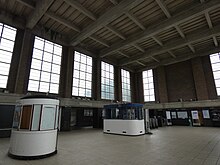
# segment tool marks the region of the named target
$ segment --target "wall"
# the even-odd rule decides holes
[[[154,68],[155,89],[155,94],[156,100],[162,103],[167,102],[177,102],[180,98],[184,101],[188,101],[192,99],[195,100],[201,100],[216,99],[217,97],[212,70],[210,62],[209,55],[204,57],[197,57],[190,60],[166,66],[161,66],[155,69]]]

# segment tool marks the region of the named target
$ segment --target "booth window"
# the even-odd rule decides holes
[[[72,95],[76,96],[87,97],[91,97],[91,92],[92,86],[91,88],[92,82],[92,57],[90,57],[84,54],[75,51],[74,60],[73,81],[72,94]]]
[[[16,34],[16,29],[1,23],[0,24],[0,69],[0,88],[6,88],[7,84],[8,77],[9,73],[9,70],[11,62],[12,55],[14,47],[15,38]]]
[[[101,62],[101,98],[103,99],[114,100],[114,69],[113,65],[107,64],[109,63]]]
[[[29,129],[30,127],[30,123],[31,125],[30,120],[31,122],[32,109],[32,105],[25,105],[27,106],[23,106],[22,112],[21,119],[20,129]]]

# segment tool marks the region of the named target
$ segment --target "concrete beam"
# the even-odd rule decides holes
[[[76,9],[88,17],[95,21],[97,18],[93,13],[84,7],[78,2],[74,0],[63,0],[74,8]]]
[[[139,61],[136,61],[137,63],[143,66],[147,66],[145,64]]]
[[[150,69],[156,68],[163,65],[169,65],[180,62],[188,60],[192,58],[201,56],[205,56],[219,52],[220,52],[220,47],[217,47],[213,48],[209,48],[211,49],[197,51],[196,53],[192,54],[186,53],[188,54],[182,55],[180,56],[182,57],[178,57],[171,59],[165,59],[160,61],[160,63],[154,63],[150,65],[149,65],[146,67],[144,67],[138,70],[138,72],[139,72]]]
[[[143,48],[136,44],[132,44],[132,46],[133,46],[140,51],[144,53],[145,51]]]
[[[80,32],[81,31],[80,28],[73,24],[73,23],[66,20],[56,15],[55,13],[51,12],[47,11],[49,12],[46,12],[46,15],[51,18],[62,24],[75,31]]]
[[[50,6],[51,6],[54,1],[55,0],[40,0],[38,1],[37,1],[35,10],[33,12],[29,17],[27,20],[27,22],[26,27],[30,29],[34,29],[33,28],[38,22],[46,12]]]
[[[113,33],[122,39],[125,40],[126,38],[121,32],[112,26],[110,25],[106,25],[105,27]]]
[[[102,39],[98,37],[93,35],[94,36],[90,36],[89,38],[107,47],[110,47],[108,43]]]
[[[119,4],[115,6],[110,9],[96,20],[96,21],[88,26],[84,29],[82,31],[77,37],[74,36],[70,44],[74,46],[75,46],[88,37],[104,26],[105,26],[120,16],[124,13],[125,13],[131,9],[135,6],[139,4],[145,0],[122,0]]]
[[[129,12],[127,12],[126,15],[128,17],[138,26],[143,30],[145,30],[146,29],[142,23],[131,13]]]
[[[173,58],[177,58],[176,57],[170,49],[168,52]]]
[[[212,38],[212,37],[217,35],[220,34],[220,26],[216,26],[211,30],[204,29],[196,32],[192,34],[187,36],[187,38],[183,39],[179,39],[173,40],[164,44],[164,46],[160,48],[153,48],[150,50],[146,51],[146,53],[136,56],[134,56],[131,58],[127,60],[124,60],[120,62],[120,65],[126,65],[135,61],[138,60],[144,59],[153,56],[164,53],[164,52],[168,52],[169,50],[179,48],[205,39]]]
[[[159,5],[161,9],[167,17],[168,18],[172,17],[171,16],[171,15],[166,6],[163,0],[156,0],[157,4]]]
[[[195,53],[195,48],[191,45],[193,44],[188,44],[188,46],[193,53]]]
[[[27,0],[15,0],[20,3],[21,3],[21,4],[26,6],[32,9],[36,8],[35,7],[35,3],[33,1]]]
[[[117,5],[118,3],[118,1],[116,0],[109,0],[112,4]]]
[[[177,31],[183,39],[184,37],[185,39],[185,35],[182,31],[178,25],[175,26],[175,27]]]
[[[156,42],[161,46],[163,46],[163,43],[157,38],[159,37],[152,36],[152,37],[155,41]]]
[[[128,58],[131,56],[126,55],[126,54],[119,50],[117,52],[122,55]]]
[[[213,41],[215,46],[218,47],[219,44],[218,43],[216,36],[213,36]]]
[[[146,38],[154,36],[163,31],[170,28],[175,27],[175,26],[185,22],[186,21],[191,19],[213,9],[220,7],[220,5],[219,0],[214,0],[210,1],[205,2],[207,3],[201,4],[191,5],[190,7],[183,11],[178,13],[179,14],[174,15],[169,19],[165,20],[167,21],[159,22],[158,24],[154,24],[151,26],[150,26],[143,31],[130,36],[123,42],[118,42],[114,44],[110,47],[106,49],[103,49],[100,53],[100,55],[106,55],[110,54],[110,53],[122,48],[123,47],[131,44],[136,43]]]
[[[209,13],[207,12],[209,11],[205,12],[205,17],[207,22],[210,29],[214,27],[213,26]]]

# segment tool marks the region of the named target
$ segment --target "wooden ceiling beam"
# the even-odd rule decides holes
[[[153,56],[163,53],[167,52],[170,50],[171,50],[183,47],[183,46],[187,46],[190,44],[204,40],[220,34],[220,25],[217,26],[210,30],[209,28],[208,30],[206,29],[200,30],[190,35],[188,35],[186,39],[181,38],[181,39],[172,40],[172,41],[166,43],[163,47],[159,48],[153,48],[150,50],[146,51],[146,53],[139,55],[131,57],[129,58],[131,59],[120,61],[119,64],[122,65],[126,65],[135,61],[138,60],[144,59]]]
[[[131,9],[141,3],[145,1],[143,0],[122,0],[119,4],[115,6],[110,9],[105,13],[99,17],[96,21],[92,23],[82,30],[82,32],[77,36],[75,36],[73,37],[71,42],[69,43],[73,46],[74,46],[78,44],[85,39],[94,33],[101,28],[105,26],[113,21],[124,13],[128,12]]]
[[[106,25],[105,27],[113,33],[122,39],[125,40],[126,38],[121,32],[112,26],[110,25]]]
[[[136,43],[143,40],[143,39],[154,36],[163,31],[170,28],[174,27],[191,19],[213,9],[220,7],[220,5],[219,0],[214,0],[210,1],[205,2],[207,3],[201,4],[191,5],[190,7],[185,10],[177,14],[172,16],[171,18],[157,24],[152,24],[154,25],[150,26],[143,31],[129,36],[124,42],[119,42],[115,43],[110,47],[101,51],[100,50],[100,55],[105,56],[109,54],[110,53],[122,48],[122,47]]]
[[[75,0],[63,0],[68,4],[82,13],[91,19],[95,21],[97,18],[93,13],[81,5],[80,3]]]
[[[37,0],[36,7],[30,16],[28,17],[26,25],[27,28],[32,29],[38,22],[46,12],[50,6],[51,6],[54,1],[55,0],[39,0],[38,2]]]
[[[171,15],[168,9],[163,0],[156,0],[157,3],[161,9],[167,17],[167,18],[171,18]]]
[[[130,12],[128,12],[127,11],[126,16],[129,18],[138,26],[143,30],[145,30],[146,29],[142,23],[134,16],[135,15]]]

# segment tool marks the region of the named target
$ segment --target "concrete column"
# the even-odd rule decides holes
[[[217,93],[215,85],[213,73],[211,65],[210,57],[209,56],[200,57],[202,58],[202,64],[204,72],[204,73],[206,79],[206,83],[208,92],[209,99],[217,99]]]
[[[96,100],[101,100],[101,59],[99,58],[93,58],[92,74],[92,98]]]
[[[73,47],[63,46],[62,49],[61,70],[60,73],[59,95],[60,97],[69,98],[73,97],[72,96],[72,86],[73,76],[74,58],[74,51]]]
[[[7,86],[7,90],[11,93],[14,93],[15,91],[15,85],[18,72],[19,61],[22,47],[22,43],[21,41],[23,40],[24,34],[24,30],[17,29],[17,31],[15,41],[14,48],[12,56],[10,68],[9,73]]]
[[[121,68],[117,66],[114,66],[114,82],[115,90],[114,88],[115,92],[114,90],[115,94],[115,100],[121,102],[122,100],[122,90],[121,75]]]
[[[31,65],[32,56],[34,41],[34,36],[30,31],[26,29],[24,32],[24,34],[23,39],[19,42],[22,42],[22,45],[20,54],[20,58],[18,62],[19,63],[18,66],[17,74],[15,86],[15,93],[21,94],[25,94],[27,91],[29,77]]]
[[[208,93],[206,81],[203,69],[202,61],[200,57],[196,58],[194,58],[191,60],[193,75],[195,86],[197,99],[200,100],[206,100],[210,97],[208,97]]]
[[[154,87],[155,91],[156,101],[161,101],[159,102],[164,103],[168,102],[168,94],[166,81],[166,77],[165,70],[164,66],[161,66],[155,69],[153,69],[153,76],[155,81],[154,82]]]
[[[143,83],[142,72],[138,72],[136,73],[131,73],[131,85],[132,99],[133,97],[132,102],[140,103],[144,103],[144,98],[143,87]]]

